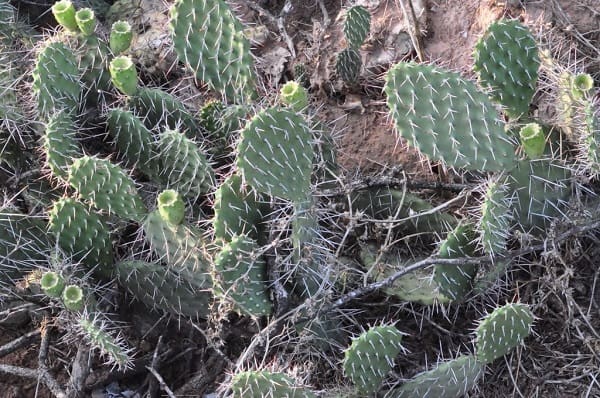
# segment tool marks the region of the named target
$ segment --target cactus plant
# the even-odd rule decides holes
[[[177,192],[173,190],[166,190],[161,192],[157,198],[158,210],[162,220],[172,225],[178,225],[183,222],[185,214],[185,206],[183,201]]]
[[[56,112],[65,109],[72,111],[77,110],[82,87],[79,80],[79,73],[77,61],[75,57],[72,53],[63,43],[57,42],[51,42],[44,45],[37,58],[34,69],[32,73],[33,79],[33,84],[32,89],[37,98],[39,112],[43,117],[47,117]]]
[[[132,179],[118,166],[107,160],[88,156],[84,156],[72,162],[69,168],[68,179],[69,184],[77,191],[80,197],[88,201],[98,208],[123,219],[140,221],[147,210],[138,192]]]
[[[364,394],[373,394],[378,390],[381,383],[393,366],[395,358],[401,351],[401,345],[402,335],[393,325],[372,327],[353,340],[352,344],[345,352],[343,363],[344,372],[353,382],[359,391]]]
[[[74,312],[78,312],[83,310],[85,306],[85,302],[84,293],[82,288],[76,285],[66,285],[62,291],[61,297],[64,307],[69,310]]]
[[[369,11],[364,6],[353,6],[346,11],[345,19],[343,27],[343,31],[350,48],[358,49],[363,43],[368,35],[370,30],[371,18]]]
[[[405,383],[400,387],[392,390],[385,395],[386,397],[403,398],[415,397],[430,398],[461,398],[471,390],[477,383],[484,373],[484,365],[473,356],[462,356],[450,361],[445,362],[438,365],[433,369],[419,374],[409,381]]]
[[[110,62],[109,69],[113,84],[125,95],[132,96],[137,93],[138,87],[138,81],[137,72],[132,60],[126,56],[117,56]]]
[[[337,73],[342,80],[347,83],[351,84],[356,82],[359,78],[362,66],[362,61],[359,52],[353,48],[346,48],[340,52],[337,56],[336,63],[336,69]]]
[[[250,52],[250,43],[244,35],[242,26],[223,0],[177,0],[171,9],[171,25],[175,50],[180,60],[186,63],[195,74],[196,78],[209,84],[212,89],[222,94],[227,101],[241,103],[246,99],[254,96],[254,75],[252,58]]]
[[[89,36],[93,34],[96,27],[96,23],[97,23],[95,15],[93,10],[89,8],[83,8],[76,11],[75,18],[76,22],[79,29],[84,36]]]
[[[528,158],[534,160],[539,158],[545,153],[546,139],[542,127],[536,123],[529,123],[520,128],[519,135],[524,152],[527,154]]]
[[[295,81],[289,81],[283,85],[280,90],[280,98],[282,103],[288,106],[293,110],[297,112],[300,112],[305,109],[308,105],[308,94],[305,88]]]
[[[518,117],[528,112],[530,102],[535,92],[540,62],[536,42],[529,30],[517,20],[501,20],[493,23],[487,30],[485,34],[476,44],[474,54],[474,69],[478,74],[483,85],[491,90],[491,95],[494,100],[506,107],[507,114],[512,117]]]
[[[55,3],[52,7],[52,12],[55,18],[59,24],[69,31],[74,32],[78,32],[79,28],[75,17],[76,13],[75,9],[71,1],[67,0],[62,0]]]
[[[123,21],[119,20],[112,24],[110,33],[109,42],[110,48],[114,55],[118,55],[126,51],[130,47],[133,36],[132,27],[127,21]]]
[[[232,300],[240,311],[252,316],[270,315],[274,307],[270,301],[267,286],[266,263],[259,251],[259,247],[255,241],[244,235],[237,235],[232,237],[231,241],[224,245],[220,252],[216,256],[214,262],[215,280],[216,284],[215,288],[222,296]]]
[[[65,109],[54,114],[50,117],[46,127],[43,139],[43,148],[46,159],[46,163],[54,176],[63,180],[67,179],[69,167],[76,158],[80,156],[82,151],[76,140],[76,128],[74,120],[69,110]]]
[[[474,84],[455,73],[444,71],[432,66],[401,62],[397,64],[387,72],[384,90],[387,96],[387,103],[399,134],[431,159],[443,161],[450,166],[473,170],[494,171],[511,170],[515,165],[514,143],[509,139],[494,107],[485,94],[477,90]]]
[[[79,329],[81,334],[88,340],[92,348],[99,350],[102,356],[107,357],[107,363],[115,366],[122,370],[128,369],[132,366],[131,349],[127,347],[123,337],[121,335],[113,336],[108,330],[106,323],[96,316],[92,316],[88,314],[83,314],[77,319],[76,324]]]
[[[302,117],[289,110],[274,108],[270,108],[259,113],[248,122],[241,132],[241,139],[237,148],[237,158],[236,163],[241,172],[243,181],[258,191],[269,195],[283,198],[294,202],[303,200],[309,192],[314,153],[310,129]]]
[[[486,190],[484,198],[481,205],[481,217],[478,223],[479,238],[484,252],[493,255],[502,253],[505,249],[512,216],[510,207],[511,203],[511,199],[508,195],[508,187],[506,177],[500,177],[490,181],[486,186]]]
[[[311,392],[304,388],[296,386],[294,380],[282,373],[277,373],[265,371],[244,371],[234,375],[231,384],[233,398],[251,398],[274,397],[303,398],[315,398],[316,396]]]
[[[48,297],[57,298],[61,297],[64,289],[65,289],[65,281],[63,277],[56,272],[52,271],[48,271],[43,274],[40,280],[40,287]]]

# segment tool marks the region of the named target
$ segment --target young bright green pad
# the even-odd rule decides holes
[[[260,252],[260,248],[255,241],[243,235],[239,235],[232,238],[216,256],[214,261],[216,289],[220,294],[232,300],[238,309],[251,316],[259,316],[270,315],[274,309],[269,297],[267,285],[267,273],[266,262]]]
[[[341,79],[345,82],[350,84],[356,82],[359,78],[362,66],[362,61],[359,53],[356,49],[352,48],[346,48],[340,52],[337,56],[336,63],[336,69],[337,73]]]
[[[65,109],[72,112],[77,110],[82,87],[79,81],[79,73],[77,60],[70,49],[60,42],[50,42],[43,47],[36,60],[35,66],[32,72],[33,80],[32,90],[36,96],[38,104],[38,110],[42,116],[47,117],[57,111]]]
[[[78,193],[84,199],[90,202],[97,208],[108,212],[126,220],[140,220],[147,210],[138,192],[132,179],[118,166],[107,160],[88,156],[83,156],[73,162],[69,169],[68,182]]]
[[[453,300],[458,300],[465,296],[471,289],[473,280],[477,272],[477,266],[473,264],[456,265],[440,264],[434,267],[433,279],[437,284],[441,293],[445,296]],[[438,256],[443,259],[459,258],[473,256],[476,249],[475,233],[472,225],[464,224],[455,228],[448,236],[440,246]]]
[[[206,279],[201,273],[189,272],[179,272],[174,268],[143,261],[132,260],[117,263],[115,269],[116,275],[120,284],[126,287],[129,292],[137,299],[149,307],[154,308],[178,315],[205,318],[209,316],[212,297],[211,286],[206,286]]]
[[[353,6],[347,10],[343,28],[343,32],[350,47],[357,49],[361,46],[368,35],[370,30],[371,16],[368,10],[362,6]]]
[[[510,209],[510,199],[508,196],[508,187],[506,178],[502,178],[496,180],[490,181],[487,186],[483,202],[481,205],[481,217],[478,226],[479,235],[484,252],[492,255],[501,253],[505,250],[512,217],[512,213]]]
[[[242,25],[232,13],[225,1],[221,0],[177,0],[172,7],[170,12],[174,46],[179,59],[187,64],[199,80],[206,82],[215,91],[222,94],[227,101],[242,103],[249,97],[254,96],[255,80],[249,42],[244,34]]]
[[[478,73],[481,83],[492,91],[492,98],[507,108],[508,114],[512,117],[518,117],[528,112],[531,100],[535,92],[540,62],[536,42],[529,30],[517,20],[501,20],[493,23],[475,46],[474,57],[474,70]]]
[[[197,145],[183,134],[176,130],[167,130],[160,134],[158,146],[159,156],[162,167],[162,176],[167,182],[168,187],[175,189],[182,195],[195,199],[199,196],[211,191],[214,185],[214,173],[205,155]]]
[[[112,262],[112,244],[108,228],[100,217],[94,212],[89,211],[86,205],[71,198],[64,198],[54,203],[49,213],[49,232],[55,236],[60,247],[66,252],[89,267],[99,267],[98,271],[102,274],[110,274],[109,266]]]
[[[67,179],[69,167],[76,158],[80,156],[82,151],[76,140],[76,129],[75,122],[71,114],[71,110],[63,110],[50,116],[49,120],[46,126],[45,133],[43,137],[43,148],[46,158],[46,162],[52,174],[57,177],[63,180]]]
[[[401,350],[401,346],[402,334],[393,326],[377,326],[370,329],[354,339],[351,345],[345,352],[343,363],[344,374],[349,377],[361,393],[366,394],[373,394],[379,389],[380,385],[394,365],[394,360]]]
[[[456,359],[440,364],[432,370],[421,373],[398,388],[388,393],[386,396],[397,398],[461,398],[476,386],[477,382],[484,375],[484,364],[478,361],[475,357],[471,356],[462,356]]]
[[[301,387],[296,387],[293,379],[282,373],[276,373],[265,371],[247,371],[236,374],[233,378],[231,387],[233,394],[233,398],[263,398],[267,397],[280,398],[313,398],[317,397],[313,393],[306,389]]]
[[[287,109],[271,108],[261,112],[252,118],[241,131],[241,140],[238,146],[238,151],[236,163],[242,174],[243,180],[259,192],[297,202],[303,200],[309,193],[314,154],[311,131],[301,116]]]
[[[392,67],[387,73],[384,90],[387,96],[387,104],[399,134],[431,159],[441,161],[453,167],[484,171],[511,170],[515,165],[515,145],[509,138],[495,108],[486,95],[478,90],[473,83],[463,78],[459,74],[442,70],[430,65],[401,62]]]
[[[40,286],[41,288],[47,296],[55,298],[61,297],[62,294],[65,287],[65,281],[63,277],[56,272],[52,271],[48,271],[43,274],[40,280]]]
[[[261,203],[261,198],[252,190],[243,190],[241,177],[235,173],[225,180],[215,193],[213,226],[215,238],[230,241],[234,235],[246,235],[258,241],[260,235],[264,230],[262,223],[269,210],[266,203]]]
[[[501,357],[520,344],[530,334],[534,319],[530,309],[526,304],[518,303],[509,303],[499,308],[496,308],[493,312],[482,319],[475,332],[476,336],[476,352],[478,360],[488,364]]]

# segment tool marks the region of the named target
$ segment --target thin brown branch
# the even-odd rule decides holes
[[[7,343],[0,347],[0,358],[9,354],[29,344],[40,336],[40,331],[36,329],[36,330],[30,332],[8,343]]]

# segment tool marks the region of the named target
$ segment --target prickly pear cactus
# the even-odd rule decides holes
[[[506,178],[499,178],[488,182],[483,201],[481,205],[481,217],[478,224],[478,228],[481,244],[485,253],[493,255],[501,253],[505,250],[512,217],[512,213],[510,208],[511,202],[508,196],[508,188]]]
[[[369,34],[371,21],[371,16],[368,10],[362,6],[353,6],[347,10],[343,28],[344,34],[348,43],[350,48],[358,49],[363,43]]]
[[[259,113],[248,122],[241,132],[241,139],[237,148],[237,166],[240,170],[244,182],[250,185],[259,192],[297,202],[303,200],[309,193],[314,154],[312,143],[312,135],[308,126],[302,117],[287,109],[270,108]]]
[[[458,300],[465,296],[471,289],[473,280],[477,272],[477,266],[472,264],[459,265],[441,264],[435,265],[433,277],[443,295],[453,300]],[[455,228],[441,245],[438,254],[440,258],[447,259],[473,256],[476,249],[475,233],[473,225],[468,224],[462,224]]]
[[[127,345],[122,335],[118,334],[114,334],[110,332],[106,323],[99,319],[83,313],[77,321],[77,326],[84,337],[90,343],[91,347],[99,351],[101,355],[107,359],[107,363],[122,370],[124,370],[132,367],[131,349]]]
[[[526,304],[518,303],[509,303],[496,309],[481,321],[475,332],[476,336],[476,348],[477,360],[488,364],[501,357],[520,344],[530,334],[534,319],[530,309]]]
[[[77,191],[81,198],[85,199],[98,208],[123,219],[141,221],[147,210],[139,194],[132,179],[118,166],[105,159],[87,156],[83,156],[73,162],[69,169],[68,182]]]
[[[412,145],[416,147],[431,159],[442,161],[453,167],[484,171],[494,171],[511,170],[515,165],[515,147],[507,135],[495,108],[486,95],[478,90],[472,82],[466,80],[456,73],[444,71],[433,66],[402,62],[397,64],[388,71],[384,90],[387,96],[387,105],[395,122],[398,133]]]
[[[239,175],[233,174],[224,181],[217,190],[215,194],[213,227],[214,231],[215,239],[221,239],[229,242],[234,235],[246,235],[251,238],[260,242],[264,241],[263,235],[265,228],[262,224],[264,222],[269,210],[267,205],[261,197],[251,190],[245,190],[242,186],[242,180]]]
[[[256,242],[243,234],[232,238],[216,256],[214,261],[216,289],[222,296],[232,300],[240,311],[252,316],[271,315],[273,306],[269,299],[266,263]]]
[[[484,364],[480,362],[473,356],[462,356],[458,358],[441,364],[431,370],[421,373],[400,387],[389,392],[385,397],[404,398],[461,398],[476,386],[477,382],[484,375]]]
[[[207,318],[210,312],[210,305],[212,298],[212,292],[207,288],[205,277],[196,273],[181,273],[172,268],[168,268],[159,264],[136,260],[117,263],[115,269],[118,280],[134,297],[149,307],[169,312],[174,314],[194,317]]]
[[[222,93],[227,101],[242,103],[246,98],[254,96],[254,74],[252,57],[250,51],[250,44],[243,32],[243,28],[224,0],[177,0],[172,7],[170,12],[174,46],[179,59],[184,62],[195,73],[196,78],[209,84],[211,88],[217,92]]]
[[[162,168],[162,176],[167,182],[168,188],[172,188],[179,192],[180,194],[194,199],[212,190],[214,185],[214,173],[203,151],[191,140],[177,130],[166,130],[160,134],[158,145],[158,150]]]
[[[76,129],[75,122],[69,110],[63,110],[51,115],[46,126],[45,133],[43,137],[43,149],[46,159],[46,163],[51,172],[54,176],[63,180],[67,179],[69,167],[75,159],[82,155],[82,151],[76,140]]]
[[[340,52],[337,56],[336,63],[336,69],[337,73],[341,79],[345,82],[350,84],[354,83],[358,80],[362,66],[362,61],[359,53],[356,49],[352,48],[346,48]]]
[[[232,380],[231,387],[234,398],[252,398],[275,397],[300,398],[315,398],[316,396],[310,391],[304,388],[296,386],[294,380],[285,374],[265,371],[245,371],[235,375]]]
[[[79,79],[79,73],[77,60],[70,49],[60,42],[50,42],[42,48],[37,58],[34,69],[32,73],[33,79],[33,84],[32,88],[37,99],[39,112],[43,117],[47,117],[56,112],[65,109],[71,111],[77,110],[82,89]]]
[[[483,86],[488,88],[492,91],[491,95],[494,100],[505,106],[508,114],[512,117],[517,117],[528,113],[530,103],[536,88],[538,76],[538,70],[540,63],[536,42],[529,30],[517,20],[501,20],[493,23],[475,46],[474,57],[474,69],[477,73]]]
[[[343,363],[344,372],[352,381],[360,392],[364,394],[373,394],[379,389],[380,385],[393,366],[395,358],[401,352],[401,346],[402,334],[393,326],[377,326],[370,329],[354,339],[351,345],[345,352]]]
[[[49,232],[56,237],[56,241],[64,251],[102,275],[109,275],[112,262],[112,244],[106,223],[95,213],[89,210],[86,205],[71,198],[64,198],[54,203],[49,213]]]

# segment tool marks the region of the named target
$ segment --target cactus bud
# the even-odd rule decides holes
[[[125,56],[119,56],[112,60],[109,68],[113,84],[125,95],[134,95],[137,91],[137,73],[134,65],[131,59]]]
[[[72,32],[78,32],[78,26],[75,15],[76,14],[75,9],[71,1],[67,0],[63,0],[56,3],[52,6],[52,12],[54,16],[58,23],[66,29]]]
[[[75,15],[75,19],[80,31],[86,36],[89,36],[93,34],[96,26],[96,18],[93,10],[89,8],[84,8],[77,11]]]
[[[119,54],[125,51],[130,47],[133,35],[131,26],[128,22],[124,21],[117,21],[112,25],[110,35],[109,42],[111,50],[115,54]]]
[[[308,97],[306,89],[299,84],[298,82],[294,81],[289,81],[281,87],[280,94],[281,102],[286,105],[292,108],[294,111],[299,112],[306,108],[308,104]]]
[[[84,303],[83,292],[82,288],[76,285],[69,285],[64,288],[62,295],[62,301],[64,305],[68,310],[75,311],[81,311],[84,307]]]
[[[581,99],[587,92],[593,88],[593,78],[589,74],[585,73],[581,73],[573,77],[571,93],[575,99]]]
[[[55,298],[59,298],[63,292],[65,287],[65,283],[64,278],[55,272],[51,271],[44,273],[40,281],[41,288],[47,296]]]
[[[184,218],[184,203],[178,193],[174,190],[168,189],[160,193],[157,200],[159,213],[162,219],[168,223],[174,225],[180,225]]]
[[[540,125],[536,123],[529,123],[521,128],[519,133],[521,142],[524,150],[530,159],[536,159],[540,158],[543,154],[545,149],[546,139],[544,134]]]

